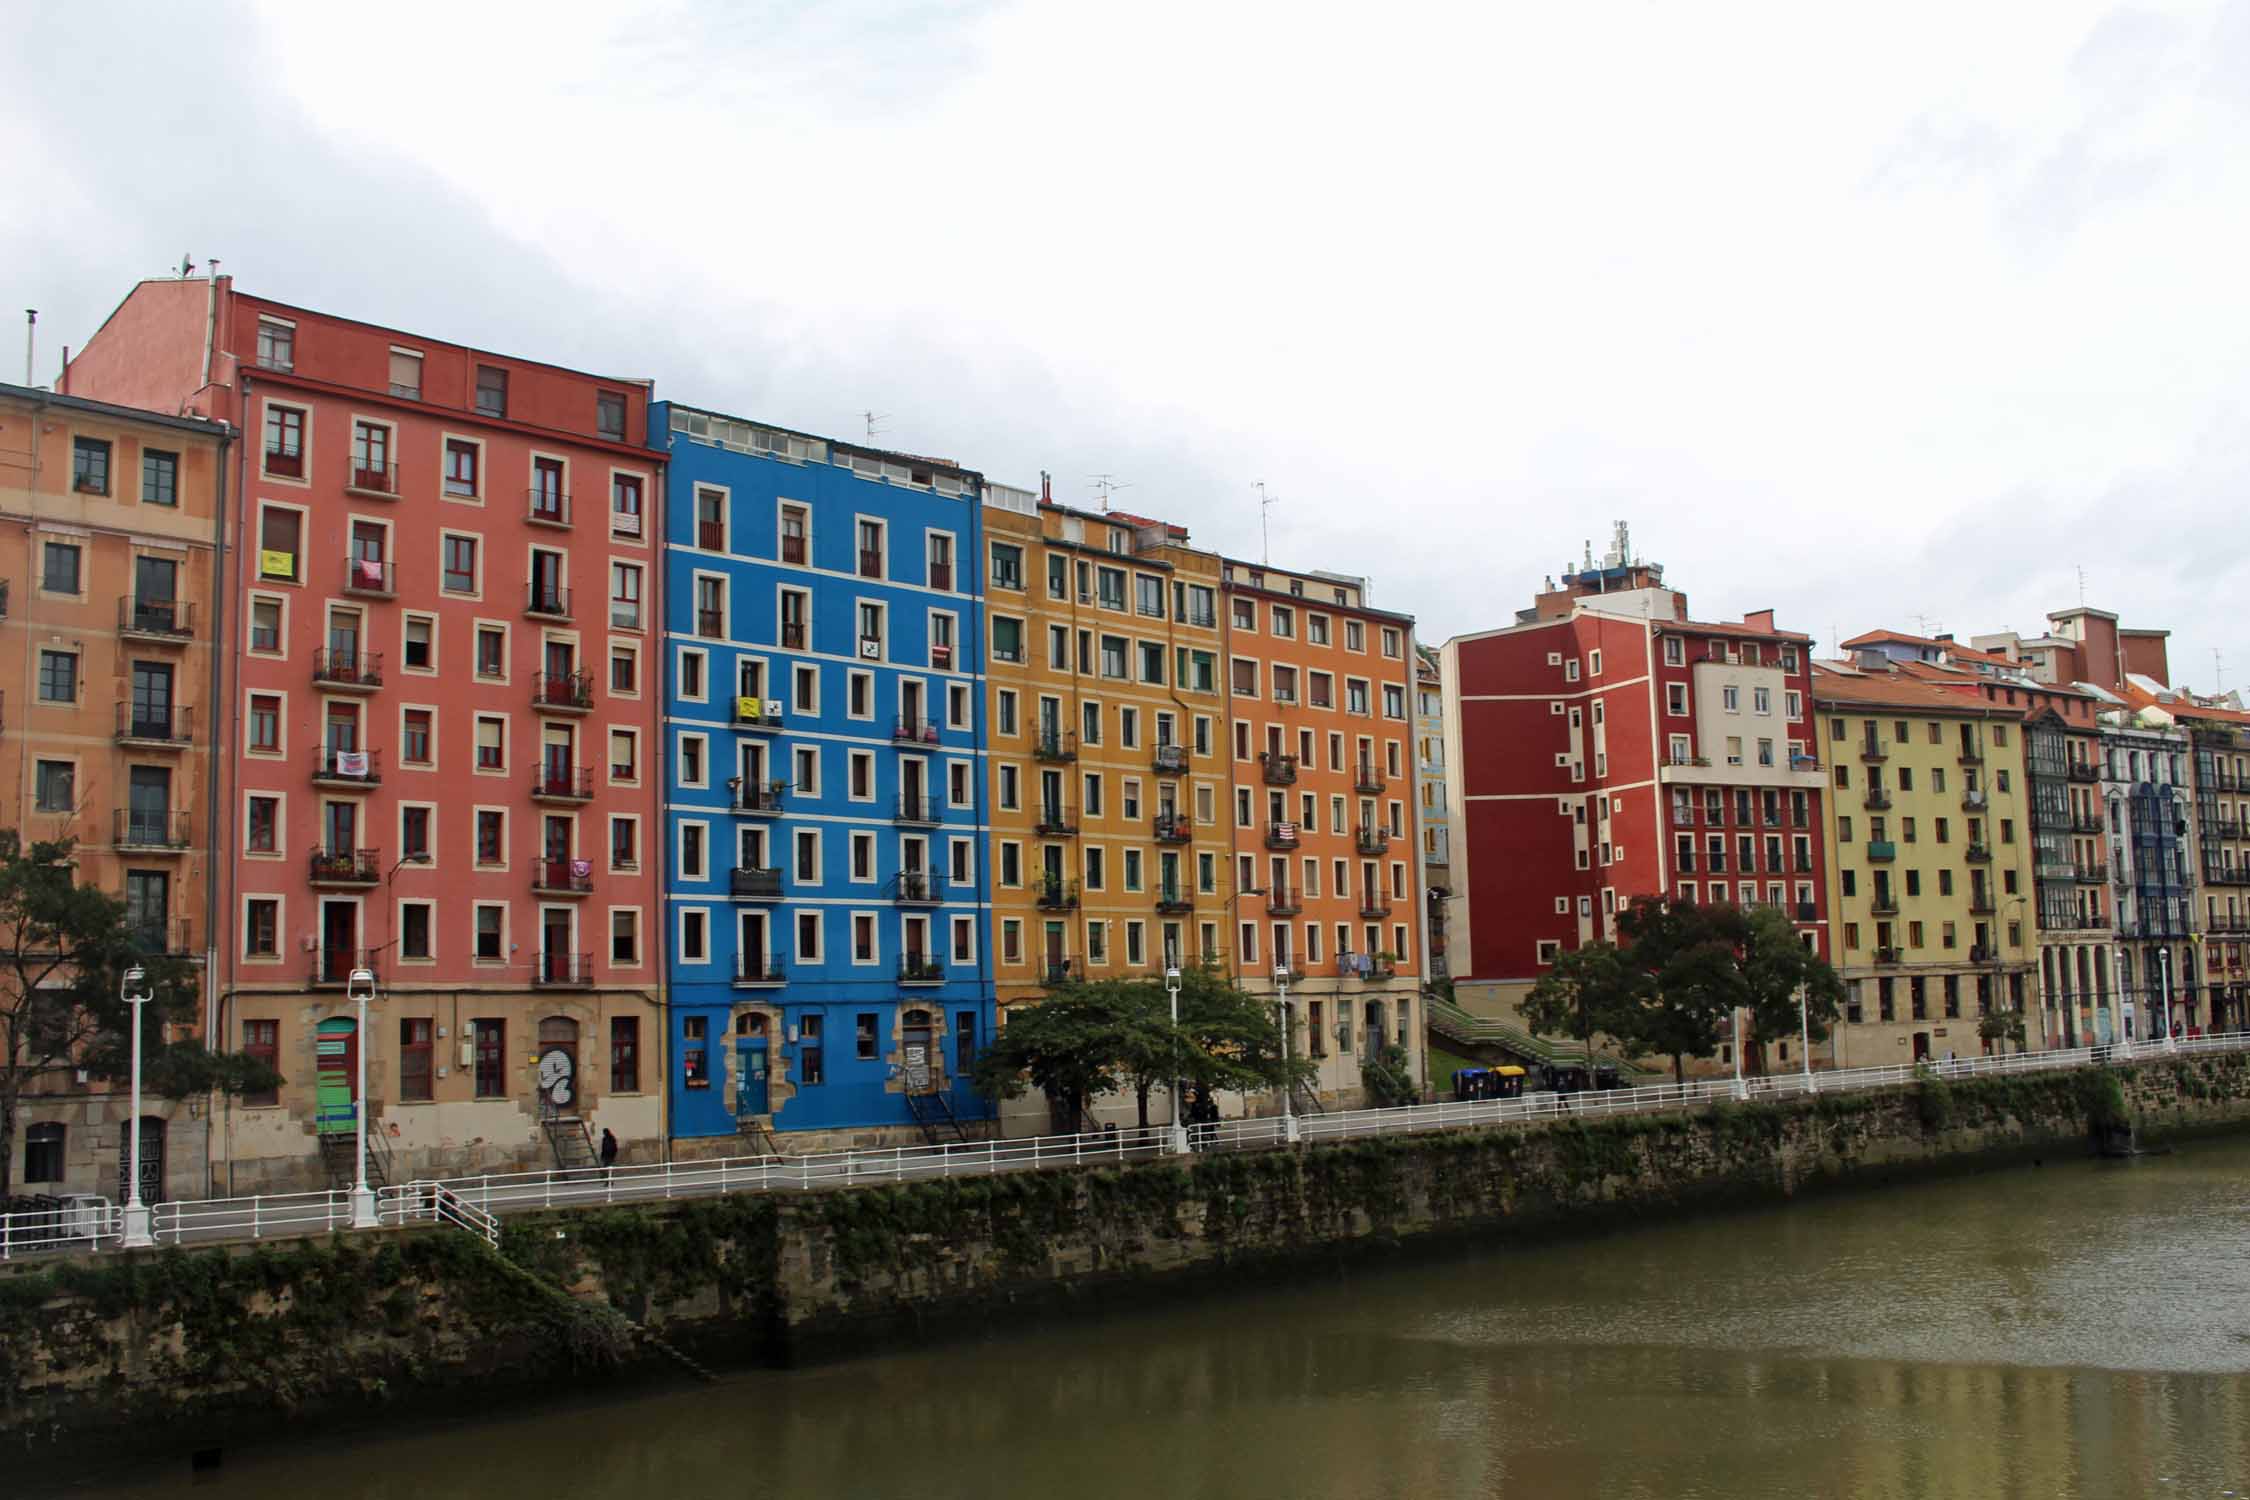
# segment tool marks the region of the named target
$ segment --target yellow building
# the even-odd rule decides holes
[[[1232,799],[1220,661],[1219,558],[1188,546],[1186,529],[1121,513],[1079,511],[1023,490],[988,484],[986,506],[989,754],[994,962],[1000,1018],[1071,980],[1160,976],[1166,967],[1224,962],[1231,832],[1221,816]],[[1050,1118],[1036,1096],[1004,1107],[1004,1130],[1015,1135],[1077,1126]],[[1103,1115],[1126,1119],[1130,1098],[1102,1102]],[[1152,1120],[1169,1119],[1169,1103],[1152,1105]]]
[[[1836,967],[1847,988],[1844,1012],[1831,1044],[1836,1066],[1867,1066],[1983,1053],[1980,1017],[2001,1006],[2023,1015],[2034,953],[2027,943],[2034,913],[2031,796],[2024,760],[2023,712],[1883,665],[1858,667],[1816,666],[1812,683],[1818,735],[1834,781],[1826,820],[1828,897]]]

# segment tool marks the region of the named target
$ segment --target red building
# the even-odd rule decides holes
[[[235,1191],[318,1184],[349,1171],[358,1026],[345,981],[359,967],[380,978],[379,1020],[369,1021],[370,1129],[397,1175],[548,1165],[578,1157],[605,1126],[627,1142],[660,1140],[662,1079],[641,1048],[661,1036],[657,855],[656,516],[662,460],[645,447],[647,387],[462,347],[242,294],[219,278],[140,283],[66,368],[68,392],[228,421],[246,435],[225,486],[217,704],[227,756],[213,821],[219,891],[212,1029],[225,1045],[272,1056],[288,1083],[275,1095],[228,1104],[217,1150]]]
[[[1561,950],[1618,937],[1617,914],[1637,896],[1658,893],[1786,907],[1819,952],[1827,953],[1820,769],[1812,717],[1809,637],[1777,628],[1769,610],[1732,623],[1695,621],[1682,593],[1664,586],[1661,567],[1631,558],[1622,525],[1612,553],[1563,576],[1508,628],[1454,638],[1442,650],[1453,857],[1447,955],[1463,1007],[1505,1021]]]

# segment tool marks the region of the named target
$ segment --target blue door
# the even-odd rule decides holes
[[[768,1077],[768,1047],[764,1037],[739,1038],[737,1044],[737,1072],[738,1088],[736,1111],[738,1119],[764,1115],[770,1112]]]

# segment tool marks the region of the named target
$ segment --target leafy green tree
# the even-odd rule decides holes
[[[2004,1051],[2006,1044],[2013,1043],[2019,1053],[2026,1048],[2026,1027],[2022,1013],[1996,1005],[1985,1012],[1979,1019],[1978,1034],[1985,1043]]]
[[[1410,1058],[1405,1049],[1393,1044],[1386,1044],[1374,1055],[1363,1059],[1361,1068],[1363,1089],[1368,1105],[1375,1108],[1390,1108],[1419,1103],[1420,1093],[1412,1077]]]
[[[1740,913],[1729,905],[1705,906],[1668,897],[1637,897],[1619,918],[1632,965],[1646,977],[1636,994],[1638,1003],[1625,1026],[1643,1050],[1671,1058],[1676,1082],[1684,1083],[1684,1058],[1707,1056],[1717,1049],[1725,1021],[1747,997],[1738,955],[1744,930]]]
[[[116,1080],[128,1075],[134,1009],[120,998],[124,971],[139,964],[154,998],[142,1007],[143,1090],[158,1097],[181,1098],[215,1091],[241,1093],[278,1087],[281,1080],[270,1068],[243,1055],[210,1053],[198,1039],[172,1040],[173,1031],[194,1026],[199,1016],[196,970],[130,923],[123,900],[78,881],[72,840],[24,843],[16,830],[0,830],[0,1199],[12,1193],[14,1146],[25,1098],[40,1096],[50,1084],[74,1084],[77,1070]]]
[[[1004,1027],[976,1061],[971,1079],[979,1092],[994,1100],[1018,1098],[1034,1086],[1046,1095],[1058,1113],[1077,1129],[1092,1098],[1119,1089],[1126,1076],[1121,1063],[1128,1050],[1123,1035],[1125,1020],[1117,1014],[1107,993],[1093,986],[1074,986],[1035,1005],[1010,1007]]]
[[[1640,1018],[1648,976],[1638,970],[1625,952],[1604,940],[1559,953],[1552,967],[1537,982],[1521,1004],[1520,1011],[1534,1035],[1574,1036],[1584,1048],[1590,1068],[1597,1034],[1610,1038],[1615,1049],[1630,1057],[1648,1049],[1642,1045]]]
[[[1806,945],[1786,912],[1777,906],[1763,905],[1750,909],[1742,921],[1740,960],[1751,1044],[1744,1064],[1762,1072],[1766,1045],[1804,1033],[1809,1043],[1825,1040],[1839,1015],[1844,986],[1831,965]]]

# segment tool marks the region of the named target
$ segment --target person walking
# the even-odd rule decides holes
[[[619,1143],[612,1130],[606,1127],[603,1131],[600,1146],[600,1156],[602,1165],[605,1170],[614,1168],[619,1152]]]

